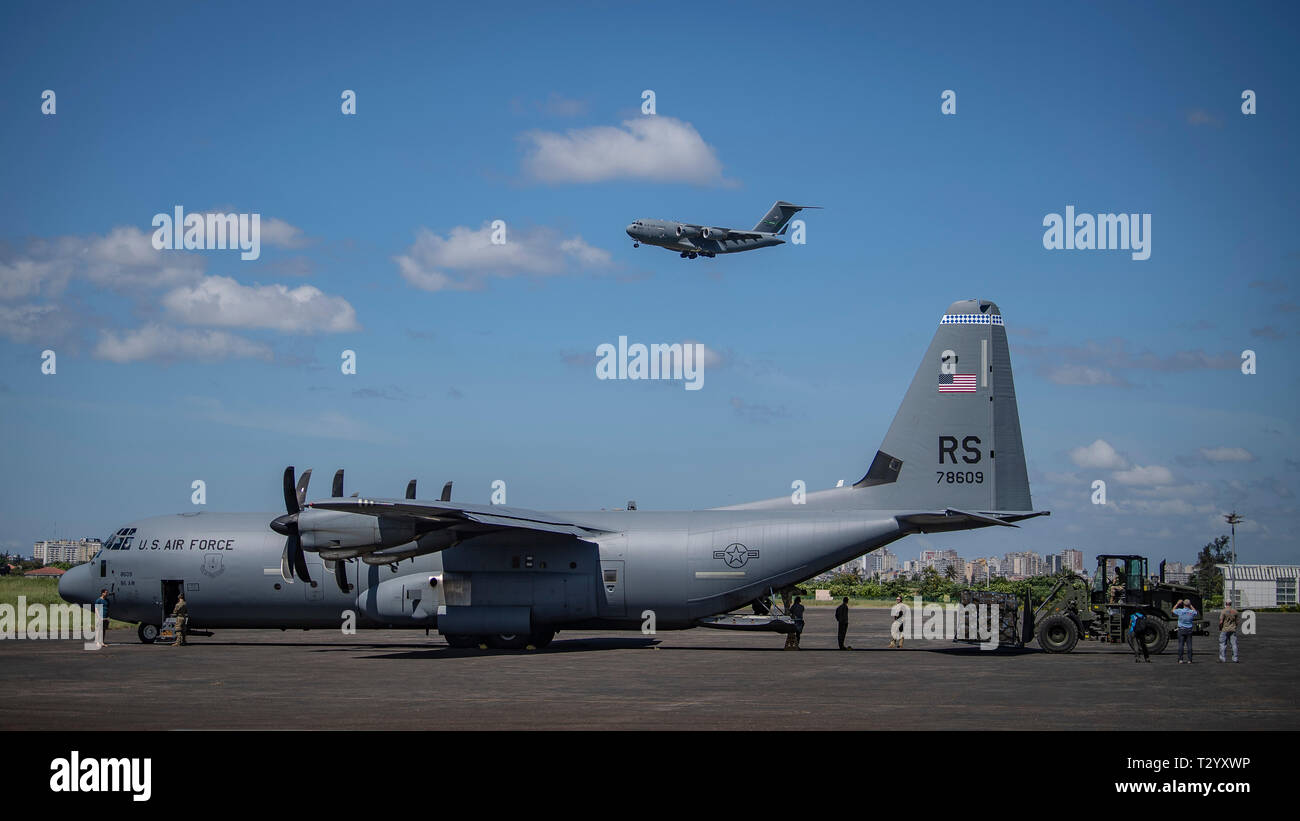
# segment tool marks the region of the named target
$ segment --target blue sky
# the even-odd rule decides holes
[[[347,467],[349,490],[397,495],[413,475],[429,490],[454,478],[460,500],[486,502],[493,479],[507,480],[510,504],[545,509],[709,507],[786,494],[795,478],[815,489],[859,478],[879,444],[945,306],[959,297],[993,298],[1007,319],[1035,505],[1054,513],[1017,531],[908,539],[893,548],[905,558],[937,545],[971,557],[1020,550],[1137,551],[1181,561],[1222,530],[1216,517],[1235,507],[1248,518],[1238,544],[1245,561],[1300,561],[1295,535],[1298,380],[1288,361],[1300,300],[1300,244],[1296,243],[1297,13],[1291,4],[936,5],[923,10],[861,4],[582,4],[385,4],[379,7],[225,3],[220,6],[9,4],[0,13],[0,462],[0,547],[30,552],[33,539],[105,534],[131,518],[190,509],[190,482],[204,479],[209,510],[276,510],[283,466],[313,467],[322,493],[335,466]],[[808,243],[695,262],[629,242],[622,228],[639,216],[750,226],[776,198],[807,203]],[[642,342],[696,340],[711,350],[703,391],[671,383],[596,381],[593,350],[621,335]],[[234,251],[152,252],[151,218],[176,206],[262,214],[262,258],[243,262]],[[1042,218],[1065,210],[1152,214],[1152,254],[1044,250]],[[473,241],[496,218],[507,222],[514,257],[486,257]],[[657,133],[642,134],[641,90],[655,90]],[[636,138],[636,162],[597,153]],[[579,180],[556,160],[554,146],[592,175]],[[1091,481],[1108,481],[1108,505],[1090,505]],[[357,352],[358,374],[340,374],[342,350]],[[58,374],[41,374],[42,350],[56,350]],[[342,90],[357,92],[357,115],[340,113]],[[1257,352],[1258,373],[1239,372],[1242,350]],[[1256,92],[1258,114],[1241,114],[1242,89]],[[957,114],[940,114],[943,90],[957,92]],[[212,298],[225,300],[219,323],[200,309]],[[56,114],[41,114],[42,90],[56,91]]]

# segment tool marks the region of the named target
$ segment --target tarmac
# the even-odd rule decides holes
[[[1258,614],[1256,636],[1241,636],[1241,664],[1217,663],[1217,636],[1195,638],[1195,664],[1176,664],[1176,642],[1149,663],[1135,663],[1128,647],[1081,641],[1072,654],[1047,655],[1036,646],[990,652],[948,641],[908,640],[903,649],[890,649],[887,609],[852,611],[847,651],[837,650],[832,608],[809,607],[801,651],[783,651],[783,636],[702,629],[645,635],[633,632],[561,632],[547,651],[456,650],[424,631],[361,631],[349,637],[333,631],[232,630],[193,639],[187,648],[139,644],[133,630],[110,630],[105,648],[87,652],[80,641],[0,640],[0,730],[304,729],[309,730],[563,729],[944,730],[1046,729],[1117,730],[1283,730],[1300,728],[1295,672],[1300,670],[1300,615]]]

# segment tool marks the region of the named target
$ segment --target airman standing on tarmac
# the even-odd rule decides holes
[[[188,624],[188,609],[183,595],[180,595],[174,608],[172,614],[175,618],[175,639],[172,646],[186,646],[185,635]]]
[[[795,596],[793,604],[790,609],[790,614],[794,620],[795,626],[793,649],[800,649],[800,642],[801,636],[804,626],[804,614],[805,608],[801,601],[801,597]]]

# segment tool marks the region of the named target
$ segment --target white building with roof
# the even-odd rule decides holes
[[[1300,583],[1300,565],[1218,564],[1217,568],[1222,572],[1224,580],[1224,598],[1232,601],[1234,607],[1240,609],[1274,607],[1297,604],[1297,588]]]

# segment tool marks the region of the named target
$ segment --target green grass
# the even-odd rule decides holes
[[[30,578],[16,575],[0,576],[0,604],[9,604],[16,608],[20,596],[24,596],[27,604],[58,605],[67,604],[59,595],[57,588],[58,584],[57,579],[39,578]],[[135,627],[132,623],[109,619],[108,629]]]

